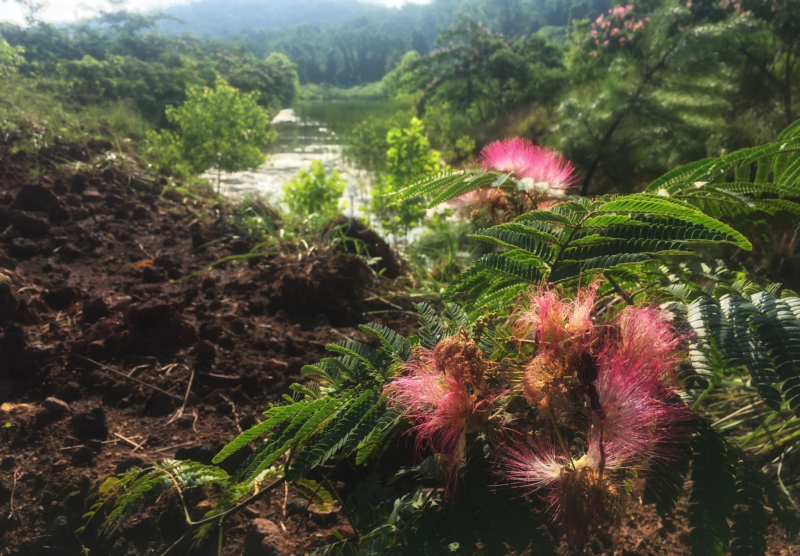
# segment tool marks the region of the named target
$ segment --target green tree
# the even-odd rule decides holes
[[[212,168],[217,169],[217,188],[219,191],[221,171],[234,172],[257,167],[267,159],[262,150],[277,135],[269,129],[270,119],[268,111],[258,105],[258,92],[244,94],[229,85],[223,79],[218,79],[214,89],[203,87],[192,87],[187,92],[187,100],[182,107],[167,107],[167,120],[177,128],[177,134],[183,156],[195,172],[202,172]]]
[[[324,164],[318,160],[313,160],[311,171],[301,170],[295,178],[283,185],[284,194],[282,199],[292,214],[305,218],[314,215],[320,215],[321,221],[334,216],[338,211],[339,201],[344,192],[345,186],[338,171],[334,170],[328,178]]]
[[[398,67],[386,76],[384,83],[387,92],[413,94],[417,96],[417,108],[436,146],[441,148],[449,159],[458,155],[456,143],[466,135],[471,135],[480,143],[493,139],[497,129],[505,124],[506,118],[522,105],[550,105],[558,98],[567,77],[560,48],[535,35],[512,40],[493,32],[479,22],[463,16],[456,24],[442,32],[437,40],[442,46],[424,56],[414,53],[407,54]]]
[[[12,47],[4,40],[0,38],[0,77],[5,78],[17,72],[18,67],[25,63],[25,59],[21,55],[24,51],[24,49],[20,47]]]
[[[386,153],[387,171],[384,177],[380,180],[372,191],[371,210],[379,219],[384,230],[394,235],[396,240],[399,236],[406,237],[411,228],[419,224],[425,215],[425,206],[415,199],[395,203],[393,195],[406,186],[417,176],[440,170],[440,153],[431,149],[429,141],[426,137],[423,123],[417,118],[412,118],[407,128],[394,128],[387,133],[388,149]]]
[[[739,42],[752,26],[747,18],[729,17],[717,20],[693,16],[689,8],[667,1],[653,13],[633,6],[616,7],[589,25],[586,21],[577,25],[572,35],[573,46],[568,61],[572,83],[558,110],[551,142],[582,170],[581,194],[602,189],[631,190],[672,166],[712,155],[707,141],[716,134],[724,134],[725,127],[733,120],[731,65]]]
[[[795,106],[800,88],[800,32],[800,0],[784,0],[780,2],[766,2],[759,0],[747,0],[740,3],[721,4],[730,6],[731,10],[748,15],[758,22],[760,32],[751,34],[742,46],[742,51],[754,73],[746,76],[751,82],[756,82],[761,89],[771,89],[779,100],[783,111],[784,125],[790,124],[795,118]]]

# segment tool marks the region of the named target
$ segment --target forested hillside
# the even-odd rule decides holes
[[[299,0],[295,2],[288,2],[280,0],[201,0],[186,4],[180,4],[168,7],[161,12],[177,20],[170,19],[162,21],[159,26],[163,31],[173,34],[193,33],[199,36],[216,37],[232,36],[250,29],[276,29],[305,24],[320,24],[351,19],[357,17],[375,14],[385,15],[389,10],[379,5],[373,5],[355,0]]]
[[[610,6],[607,0],[438,0],[426,4],[406,4],[399,9],[351,2],[336,2],[325,0],[298,3],[272,2],[202,0],[191,5],[168,8],[163,13],[183,19],[185,23],[169,20],[161,21],[160,28],[171,33],[190,32],[201,36],[230,37],[248,46],[251,51],[262,57],[267,52],[283,52],[295,63],[302,83],[329,83],[344,87],[378,81],[397,64],[409,49],[424,54],[435,48],[439,30],[452,24],[460,14],[467,14],[506,37],[515,38],[534,33],[543,27],[567,27],[572,20],[595,17]]]
[[[162,126],[166,106],[182,104],[187,88],[193,85],[211,85],[220,75],[245,92],[258,91],[260,104],[271,109],[273,113],[293,103],[297,89],[297,74],[294,66],[286,57],[278,53],[257,57],[244,47],[233,43],[189,37],[178,37],[157,32],[159,17],[120,12],[106,14],[97,19],[66,27],[43,24],[23,28],[10,24],[0,24],[0,37],[19,50],[25,62],[20,69],[21,75],[36,79],[37,88],[57,92],[62,98],[84,106],[105,102],[128,102],[149,122]]]

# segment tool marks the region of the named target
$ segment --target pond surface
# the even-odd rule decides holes
[[[371,174],[343,156],[347,133],[352,127],[370,116],[391,113],[399,109],[394,103],[379,101],[307,103],[298,105],[296,109],[283,109],[273,120],[273,128],[277,133],[277,139],[266,148],[267,162],[255,170],[232,173],[222,173],[221,191],[232,198],[248,194],[260,194],[275,205],[280,205],[283,184],[295,177],[301,169],[310,170],[313,160],[320,160],[329,172],[337,169],[347,186],[343,199],[349,207],[356,207],[367,200],[371,183]],[[216,172],[203,175],[212,183],[216,183]]]

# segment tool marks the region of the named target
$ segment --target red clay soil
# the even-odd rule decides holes
[[[249,251],[248,241],[236,237],[218,211],[174,194],[161,197],[162,186],[116,166],[77,171],[75,165],[48,169],[44,177],[32,178],[29,159],[0,144],[0,405],[0,555],[77,556],[86,553],[112,556],[158,554],[183,533],[183,518],[172,498],[126,526],[110,541],[76,533],[103,480],[116,472],[172,457],[206,462],[239,431],[254,424],[266,405],[288,391],[289,384],[301,380],[300,368],[323,357],[325,343],[346,339],[369,341],[356,327],[366,310],[383,309],[364,302],[377,279],[359,258],[349,254],[269,257],[222,265],[185,281],[177,281],[228,255]],[[230,519],[225,555],[303,555],[334,539],[333,530],[347,536],[349,531],[341,514],[307,511],[307,502],[293,490],[280,490]],[[586,553],[633,556],[688,554],[684,501],[674,522],[662,523],[650,508],[633,507],[614,545],[590,544]],[[800,554],[773,526],[769,541],[769,556]],[[413,331],[414,318],[386,315],[381,322],[407,335]],[[69,158],[87,160],[109,146],[95,143],[84,150],[71,148]],[[209,502],[188,498],[198,516]]]

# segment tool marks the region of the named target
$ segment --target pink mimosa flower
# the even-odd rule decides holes
[[[665,445],[686,433],[678,424],[689,417],[688,409],[683,404],[673,403],[677,381],[674,372],[679,360],[677,354],[684,339],[674,328],[661,311],[653,308],[631,307],[624,310],[616,319],[618,333],[610,338],[598,359],[598,375],[595,385],[601,409],[596,412],[592,434],[614,450],[624,459],[633,458],[642,461],[670,456]]]
[[[404,365],[405,373],[396,377],[384,388],[389,405],[415,420],[416,447],[419,452],[426,447],[445,457],[443,464],[447,471],[449,492],[454,485],[465,455],[467,431],[475,430],[488,431],[493,392],[487,391],[484,379],[485,364],[480,351],[473,341],[459,335],[442,340],[433,350],[420,349],[416,357]]]
[[[672,374],[680,360],[678,354],[685,337],[676,331],[665,311],[650,307],[628,307],[617,316],[616,323],[619,330],[619,342],[614,358],[621,359],[627,366],[635,368],[640,372],[654,375],[655,379],[673,383]]]
[[[572,301],[562,298],[552,290],[541,288],[527,300],[527,306],[518,314],[515,324],[515,330],[522,338],[532,338],[537,340],[541,349],[547,350],[558,349],[562,343],[571,338],[583,338],[592,336],[594,325],[591,318],[591,312],[594,304],[597,284],[595,283],[585,288],[579,288],[576,298]]]
[[[529,140],[522,138],[510,138],[494,142],[483,149],[479,160],[484,169],[493,168],[502,172],[513,173],[516,179],[530,178],[536,184],[545,184],[549,189],[562,190],[572,185],[576,179],[574,167],[558,153],[550,149],[533,145]]]
[[[558,454],[557,450],[547,439],[537,444],[531,442],[521,441],[510,442],[498,448],[503,475],[509,484],[519,488],[524,492],[531,493],[546,487],[553,487],[558,481],[564,468],[570,465],[570,460]]]
[[[421,358],[405,364],[408,374],[395,378],[386,388],[389,406],[399,410],[415,420],[416,446],[420,452],[427,445],[435,452],[444,455],[448,460],[444,463],[449,470],[452,480],[460,467],[466,445],[466,424],[473,412],[473,407],[467,387],[455,377],[443,374],[435,366],[431,352],[421,354]]]
[[[577,460],[558,455],[558,450],[547,440],[538,443],[518,442],[501,447],[499,459],[501,473],[509,484],[521,490],[531,492],[541,492],[540,497],[550,505],[554,521],[560,519],[566,533],[567,542],[577,547],[583,544],[589,532],[601,526],[613,528],[617,526],[622,516],[624,492],[618,480],[597,468],[597,461],[588,454]]]

